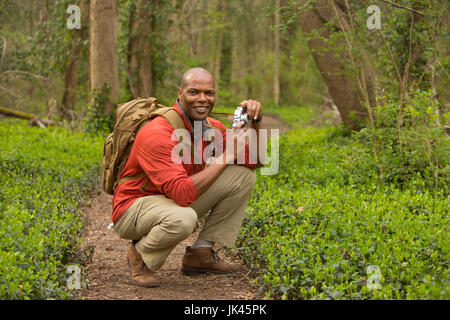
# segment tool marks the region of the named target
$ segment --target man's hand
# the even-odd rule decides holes
[[[245,145],[245,134],[247,130],[246,128],[241,128],[243,121],[242,124],[234,129],[234,131],[227,134],[227,139],[234,139],[234,149],[232,152],[228,150],[225,150],[225,163],[228,164],[233,164],[236,160],[245,150],[246,149],[242,147]]]
[[[262,110],[262,106],[260,102],[250,99],[251,100],[246,100],[241,102],[240,105],[246,108],[246,112],[249,118],[250,124],[249,122],[249,127],[255,130],[256,131],[257,141],[257,155],[255,155],[257,158],[257,163],[258,167],[264,166],[263,165],[260,158],[260,138],[259,136],[260,122],[254,123],[256,122],[252,121],[258,119],[261,115]],[[239,129],[243,126],[238,126]],[[265,160],[265,156],[261,156],[264,158]],[[265,153],[265,150],[262,151]]]
[[[249,118],[250,123],[250,127],[253,128],[255,127],[255,123],[252,121],[258,119],[261,114],[262,104],[258,101],[257,101],[250,99],[251,100],[246,100],[242,101],[239,105],[245,107],[247,111],[246,112]]]

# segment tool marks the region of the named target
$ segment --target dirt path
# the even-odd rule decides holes
[[[90,199],[90,206],[85,209],[85,222],[83,248],[93,248],[92,262],[86,267],[88,288],[79,298],[91,300],[102,299],[108,300],[117,299],[133,300],[137,299],[192,300],[230,300],[237,299],[246,300],[255,298],[255,294],[252,290],[250,283],[249,270],[236,258],[228,256],[223,249],[217,248],[220,255],[225,261],[240,265],[239,272],[231,275],[207,275],[185,276],[180,273],[181,263],[184,253],[185,247],[192,244],[197,237],[198,233],[192,235],[176,247],[169,256],[162,268],[158,273],[161,284],[159,288],[144,288],[136,286],[130,283],[130,274],[126,259],[130,241],[121,239],[114,231],[106,229],[111,222],[112,196],[108,195],[98,187],[98,194]],[[280,132],[284,132],[287,128],[281,124],[278,118],[267,116],[261,127],[270,128],[281,128]]]
[[[185,246],[192,244],[198,234],[192,235],[177,246],[169,256],[162,268],[158,273],[162,285],[157,288],[144,288],[136,286],[130,283],[130,275],[126,257],[130,241],[121,239],[113,230],[108,230],[107,226],[111,223],[111,207],[112,197],[101,190],[101,193],[91,200],[91,207],[86,211],[87,223],[85,230],[83,247],[95,246],[92,262],[87,268],[87,277],[89,289],[81,299],[147,299],[182,300],[186,299],[203,300],[212,299],[216,300],[227,299],[252,299],[253,297],[247,276],[248,271],[242,264],[239,273],[231,275],[211,275],[185,276],[180,273],[181,261],[184,254]],[[223,250],[219,249],[219,254],[226,262],[241,263],[226,256]]]

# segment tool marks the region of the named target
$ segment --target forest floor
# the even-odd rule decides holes
[[[130,244],[129,240],[120,239],[114,231],[107,228],[111,221],[112,197],[98,187],[96,195],[90,199],[89,204],[84,211],[85,226],[83,230],[83,249],[93,248],[92,262],[86,266],[87,289],[83,291],[79,298],[89,300],[112,300],[116,299],[133,300],[141,299],[160,300],[249,300],[258,298],[251,286],[250,281],[252,280],[249,269],[241,263],[238,258],[230,255],[223,248],[215,246],[220,256],[224,261],[239,265],[239,271],[233,274],[221,275],[207,274],[192,276],[182,275],[180,271],[182,259],[185,251],[185,247],[192,244],[198,236],[198,231],[182,242],[172,251],[162,268],[157,274],[161,284],[158,288],[145,288],[136,286],[130,283],[130,273],[126,258]],[[280,128],[280,134],[285,133],[289,128],[276,117],[265,116],[262,123],[262,128]]]

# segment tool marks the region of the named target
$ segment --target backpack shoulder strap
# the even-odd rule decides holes
[[[160,116],[162,116],[168,120],[168,121],[174,129],[174,130],[178,129],[182,129],[186,127],[183,120],[179,115],[174,109],[170,109],[164,113],[160,114]],[[123,182],[145,177],[147,175],[143,172],[133,176],[129,176],[123,177],[119,180],[119,184]],[[141,189],[144,193],[148,183],[148,177],[144,186]]]
[[[168,120],[168,121],[174,129],[174,130],[186,128],[183,120],[180,116],[175,110],[171,108],[168,111],[160,115],[162,116]]]

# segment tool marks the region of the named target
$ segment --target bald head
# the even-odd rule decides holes
[[[195,67],[188,70],[183,74],[181,82],[181,89],[183,89],[187,87],[194,79],[200,79],[204,81],[211,81],[212,79],[213,85],[215,87],[214,78],[210,72],[203,68],[199,67]]]
[[[214,77],[205,69],[198,67],[187,70],[183,75],[180,88],[178,88],[178,98],[183,109],[189,119],[193,121],[206,119],[209,113],[213,109],[215,102],[215,94],[216,96]]]

